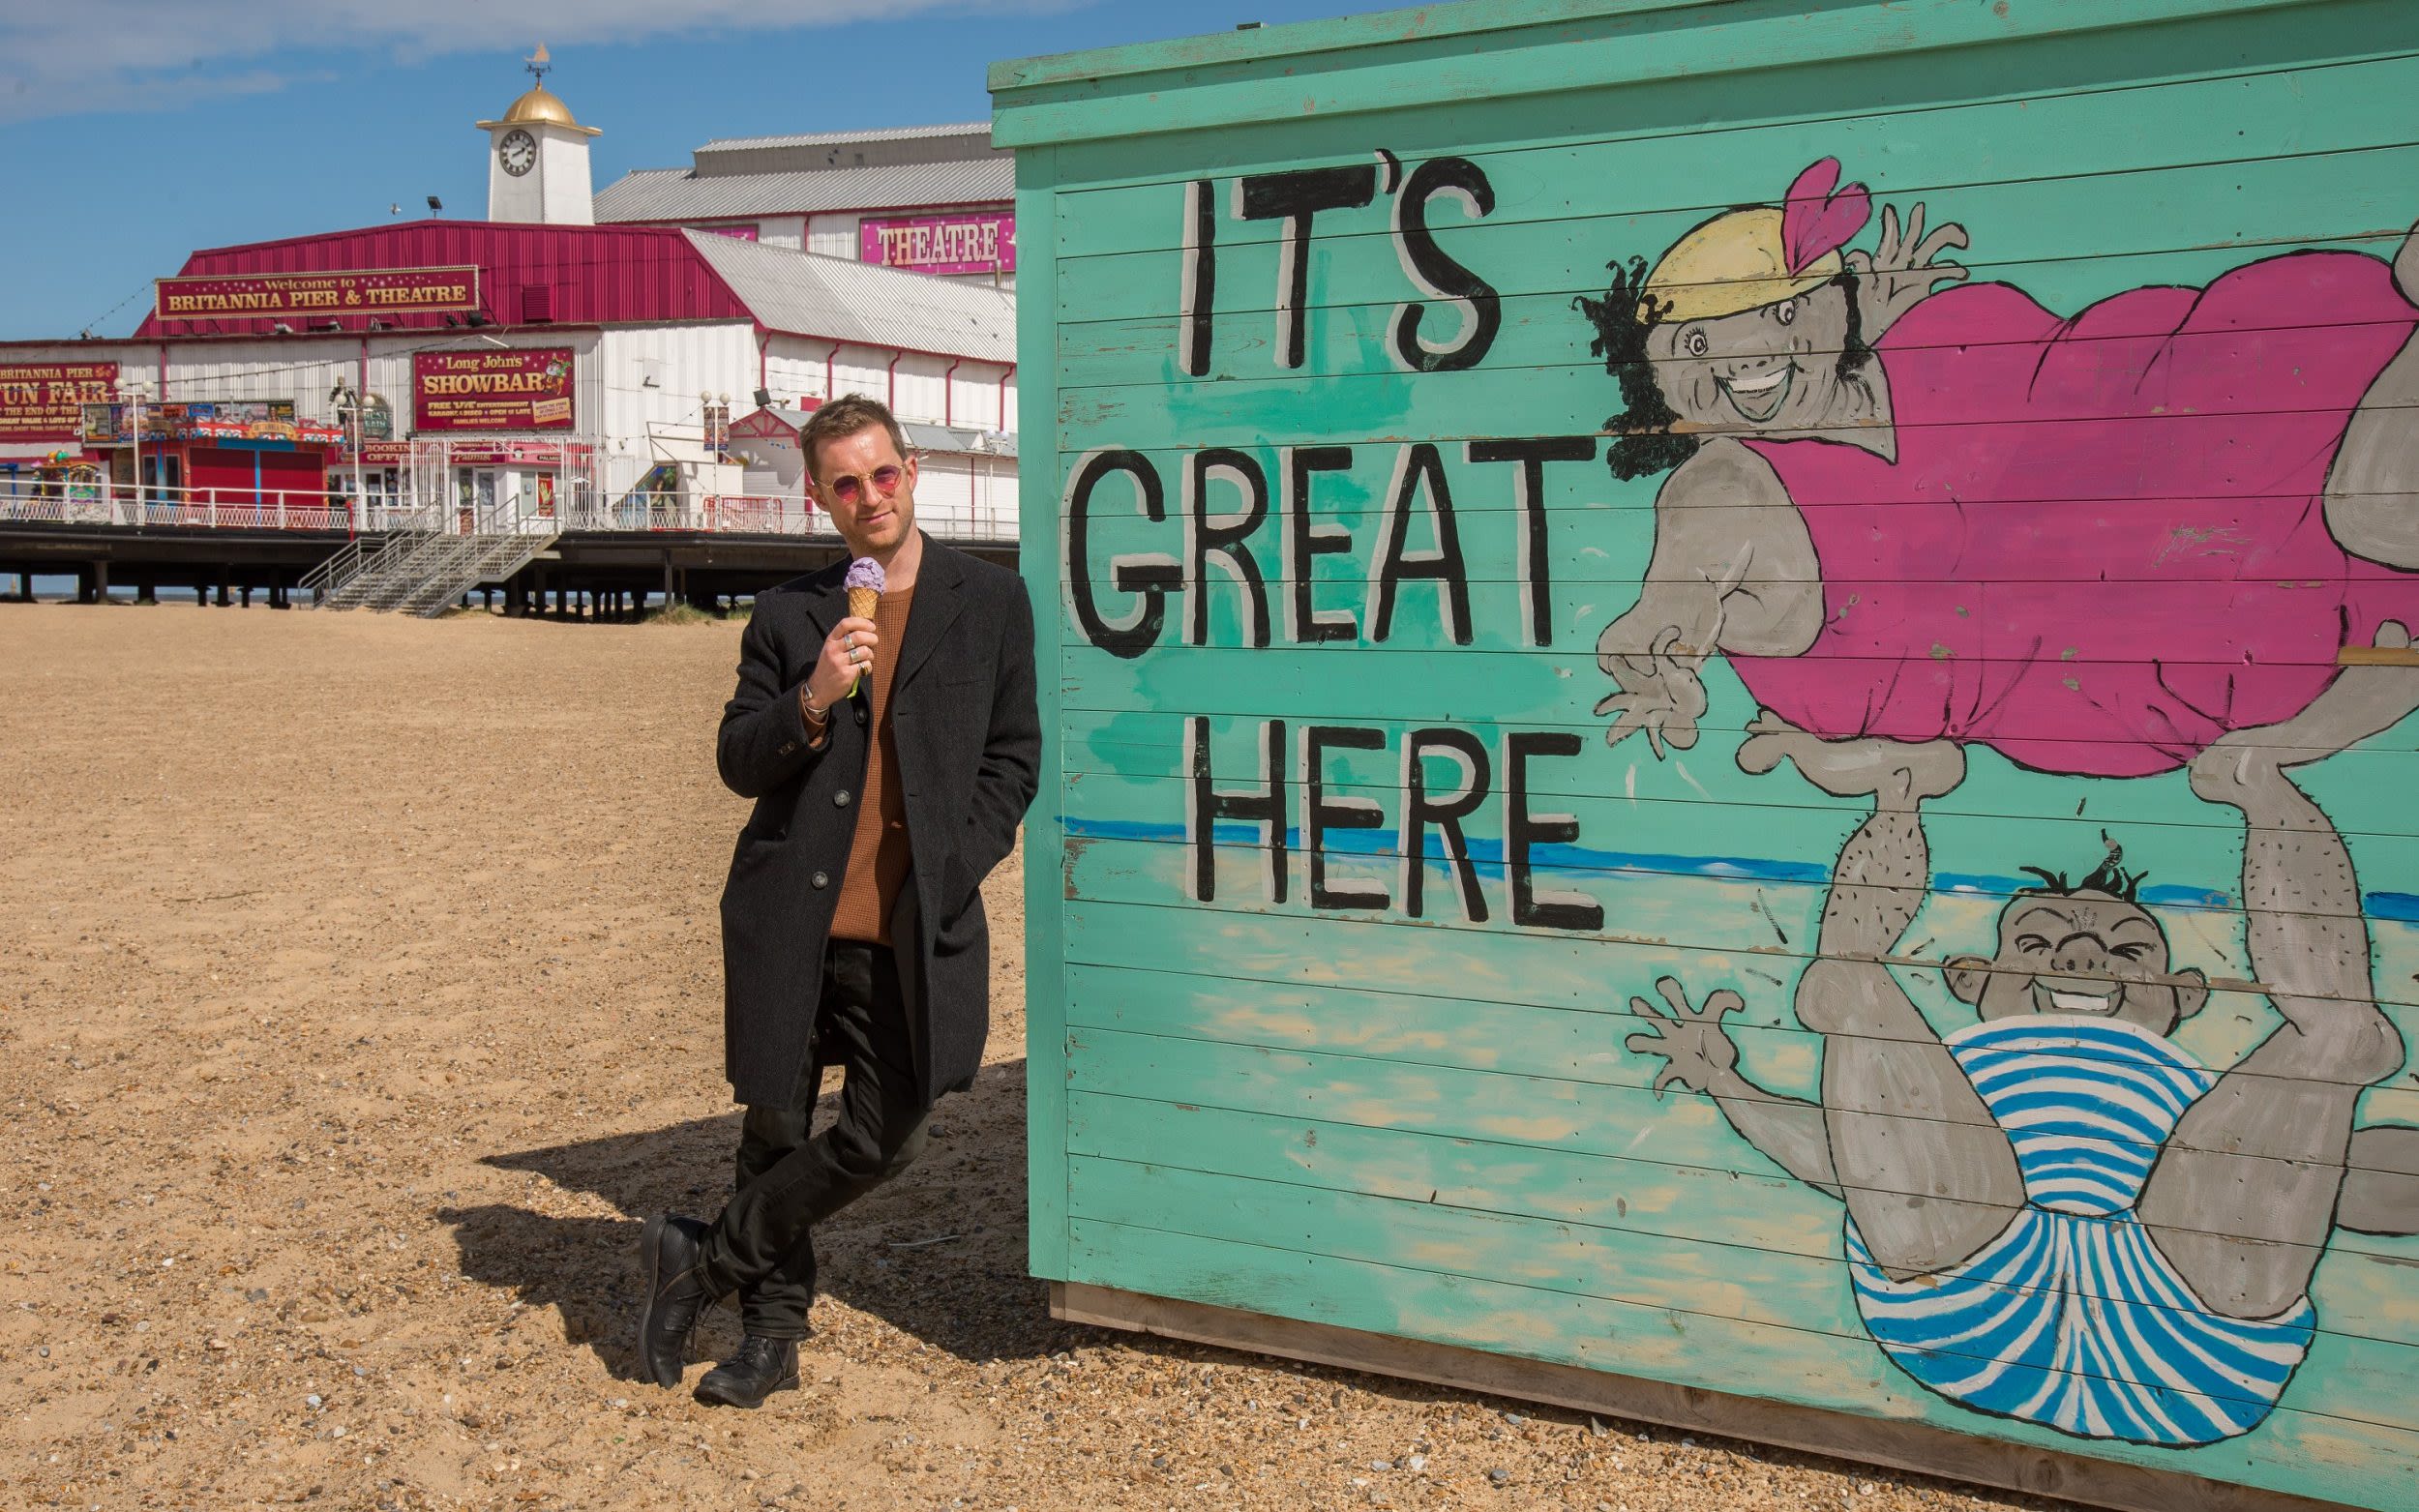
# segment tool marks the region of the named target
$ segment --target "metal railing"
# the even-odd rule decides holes
[[[837,538],[837,532],[827,516],[795,498],[755,495],[707,494],[697,511],[666,511],[644,528]],[[1015,543],[1020,533],[1015,510],[1000,511],[983,503],[970,506],[918,502],[916,523],[932,535],[950,542]]]
[[[0,480],[0,522],[269,530],[476,534],[520,533],[552,537],[558,531],[701,532],[837,539],[826,515],[796,497],[710,493],[692,500],[674,494],[627,496],[616,502],[567,507],[560,517],[507,516],[490,506],[474,524],[466,509],[374,497],[362,509],[347,496],[318,489],[191,489],[120,483]],[[975,506],[929,504],[919,507],[918,524],[936,536],[953,541],[1013,542],[1019,537],[1016,511]],[[332,577],[359,564],[357,556],[333,568]]]
[[[1016,544],[1020,538],[1019,517],[1015,509],[1000,510],[983,501],[971,506],[954,506],[919,501],[916,512],[916,524],[927,533],[943,541],[993,544]]]
[[[135,526],[351,531],[356,527],[352,509],[344,499],[331,496],[324,489],[291,489],[217,488],[195,489],[89,481],[0,480],[0,521]]]
[[[711,494],[704,496],[695,523],[661,528],[687,528],[720,532],[802,536],[836,534],[828,519],[805,501],[793,497],[735,494]]]

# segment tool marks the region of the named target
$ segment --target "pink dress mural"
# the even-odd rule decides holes
[[[1792,658],[1734,656],[1731,664],[1760,703],[1793,724],[1833,739],[1867,735],[1989,745],[2026,766],[2062,773],[2131,777],[2177,768],[2225,731],[2277,723],[2299,711],[2332,680],[2341,647],[2370,645],[2382,620],[2419,625],[2419,578],[2348,555],[2328,531],[2320,493],[2354,408],[2419,322],[2381,260],[2357,253],[2309,252],[2254,263],[2206,287],[2129,290],[2065,321],[2004,283],[1956,287],[1918,302],[1873,345],[1892,400],[1896,460],[1825,439],[1744,442],[1770,464],[1804,519],[1821,570],[1823,624],[1810,647]]]

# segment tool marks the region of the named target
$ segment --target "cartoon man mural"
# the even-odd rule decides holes
[[[1761,705],[1820,737],[1986,743],[2023,766],[2054,773],[2135,776],[2177,769],[2227,732],[2287,720],[2329,684],[2342,647],[2370,647],[2383,621],[2419,622],[2419,240],[2405,238],[2392,262],[2357,252],[2305,251],[2252,263],[2200,287],[2136,287],[2062,319],[2009,283],[1977,283],[1941,254],[1967,243],[1963,229],[1884,210],[1876,251],[1843,251],[1868,221],[1871,198],[1828,158],[1801,173],[1782,203],[1717,215],[1681,238],[1655,266],[1618,264],[1604,298],[1579,300],[1624,401],[1609,465],[1623,479],[1670,471],[1657,498],[1654,551],[1637,603],[1599,636],[1612,742],[1644,731],[1656,752],[1693,745],[1706,701],[1698,667],[1722,653]]]
[[[2419,1232],[2419,1129],[2353,1126],[2361,1091],[2403,1065],[2404,1042],[2377,1003],[2359,889],[2344,841],[2286,771],[2385,729],[2419,705],[2419,669],[2356,666],[2288,722],[2222,736],[2191,763],[2195,790],[2243,814],[2247,956],[2283,1023],[2234,1067],[2214,1075],[2165,1037],[2210,998],[2205,974],[2178,964],[2116,850],[2079,881],[2046,872],[2004,905],[1990,951],[1948,960],[1947,986],[1980,1020],[1944,1037],[1933,1030],[1888,964],[1926,900],[1931,871],[1919,807],[1963,780],[1965,753],[1953,741],[1820,740],[1767,712],[1738,752],[1741,767],[1761,774],[1787,760],[1823,790],[1875,804],[1838,856],[1815,951],[1795,991],[1796,1019],[1824,1037],[1818,1103],[1776,1096],[1744,1078],[1722,1019],[1745,1004],[1725,989],[1693,1005],[1677,979],[1657,983],[1664,1006],[1631,1000],[1650,1026],[1627,1037],[1630,1051],[1667,1060],[1655,1082],[1709,1092],[1738,1133],[1791,1173],[1846,1203],[1845,1249],[1858,1310],[1875,1340],[1910,1377],[1961,1405],[2086,1437],[2187,1447],[2246,1433],[2264,1419],[2310,1346],[2316,1319],[2307,1288],[2334,1230]]]

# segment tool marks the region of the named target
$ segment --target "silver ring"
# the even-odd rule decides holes
[[[849,632],[844,637],[844,647],[852,652],[855,648],[854,632]]]
[[[861,648],[852,648],[852,659],[856,664],[861,665],[869,659],[869,654]]]

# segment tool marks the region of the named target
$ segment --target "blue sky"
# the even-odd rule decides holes
[[[497,114],[528,82],[520,60],[543,41],[557,65],[548,81],[601,136],[591,150],[599,188],[633,167],[680,165],[708,137],[987,119],[986,67],[995,60],[1385,9],[1331,0],[1239,0],[1203,7],[1130,0],[790,0],[780,7],[725,0],[9,0],[0,7],[0,144],[13,231],[0,269],[0,340],[127,334],[143,315],[152,278],[174,274],[189,250],[383,222],[392,203],[419,215],[433,193],[451,215],[484,215],[486,138],[471,123]],[[884,19],[831,21],[871,11]]]

